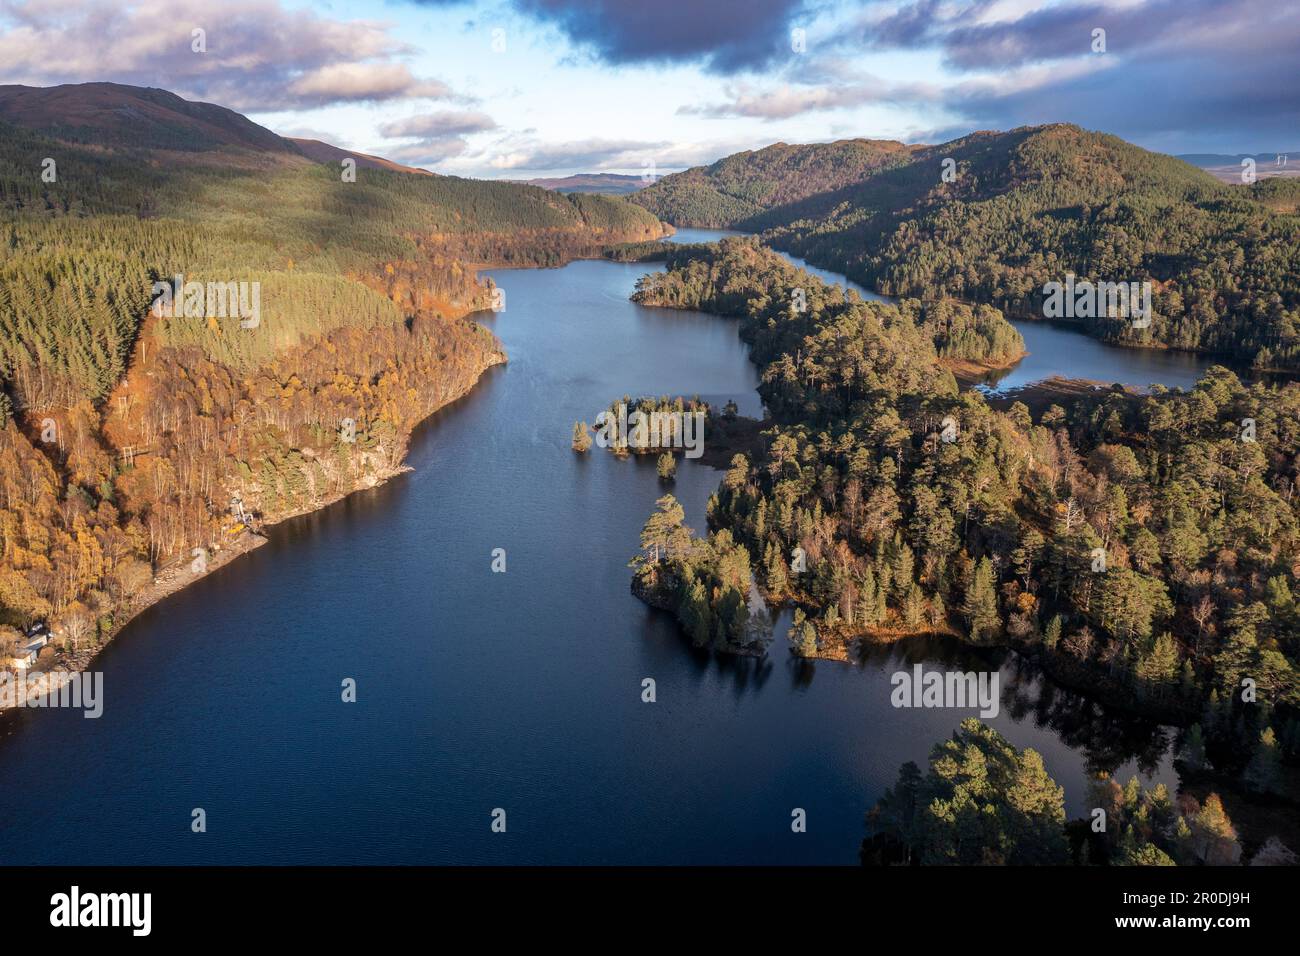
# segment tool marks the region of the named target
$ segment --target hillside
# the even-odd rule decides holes
[[[1169,156],[1148,152],[1111,136],[1060,125],[978,134],[922,151],[911,166],[886,171],[856,187],[773,212],[756,222],[777,245],[808,255],[813,262],[833,263],[887,295],[950,296],[991,304],[1012,315],[1042,316],[1044,283],[1064,280],[1067,273],[1098,281],[1153,283],[1153,320],[1147,329],[1108,315],[1083,319],[1088,332],[1114,343],[1199,349],[1265,368],[1300,368],[1300,219],[1277,213],[1257,200],[1262,184],[1245,191],[1221,184],[1204,172]],[[955,182],[941,181],[942,159],[955,160]]]
[[[85,83],[43,88],[14,85],[0,86],[0,120],[49,135],[58,140],[99,145],[190,151],[210,150],[226,147],[296,155],[296,146],[236,112],[213,104],[187,101],[165,90],[139,88],[113,83]]]
[[[1153,283],[1153,322],[1145,328],[1105,315],[1081,319],[1089,333],[1118,344],[1203,350],[1264,369],[1300,370],[1300,226],[1290,188],[1270,182],[1235,188],[1176,158],[1144,150],[1115,137],[1062,124],[974,134],[945,144],[909,150],[905,164],[885,164],[856,181],[753,213],[729,196],[735,210],[712,221],[762,233],[767,241],[890,295],[932,299],[948,297],[989,304],[1015,317],[1042,317],[1045,282],[1064,282],[1067,273],[1096,281]],[[695,183],[694,195],[723,168],[746,169],[757,180],[750,153],[680,174],[679,184]],[[634,198],[672,221],[694,221],[690,202],[655,202],[647,189]],[[664,178],[659,198],[680,197],[687,191]],[[791,172],[787,192],[803,191],[808,180]],[[828,151],[824,166],[839,144],[802,149]],[[946,159],[953,160],[951,182],[942,177]]]
[[[652,211],[659,218],[679,226],[703,228],[744,228],[744,222],[770,209],[857,183],[880,171],[907,163],[917,148],[896,142],[855,139],[822,144],[800,145],[775,144],[764,149],[737,153],[706,167],[698,167],[666,176],[634,195],[631,200]]]
[[[492,304],[492,284],[478,280],[469,262],[551,266],[611,243],[657,239],[666,229],[647,211],[610,196],[566,196],[529,186],[360,168],[354,182],[239,114],[154,91],[95,84],[46,90],[6,87],[0,131],[0,409],[0,626],[90,621],[91,648],[148,601],[158,573],[189,575],[193,554],[217,556],[246,547],[245,521],[232,519],[227,504],[237,494],[258,525],[311,509],[397,473],[414,424],[469,390],[484,369],[505,359],[494,336],[464,316]],[[150,308],[177,275],[184,284],[171,312]]]

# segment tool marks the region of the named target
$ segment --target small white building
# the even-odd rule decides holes
[[[20,670],[28,669],[36,663],[39,651],[39,647],[32,647],[28,645],[20,647],[14,651],[10,658],[9,663],[13,668]]]
[[[10,658],[10,666],[19,669],[27,669],[35,664],[41,650],[50,642],[50,633],[44,625],[37,625],[30,629],[23,643],[19,645]]]

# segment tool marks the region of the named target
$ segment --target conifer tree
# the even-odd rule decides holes
[[[968,624],[970,637],[973,641],[982,642],[993,636],[1000,630],[1001,622],[997,608],[997,599],[994,587],[994,574],[991,562],[986,555],[977,562],[968,587],[963,612]]]

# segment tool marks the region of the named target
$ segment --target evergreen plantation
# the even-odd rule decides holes
[[[326,310],[301,298],[308,277],[378,277],[423,263],[420,285],[430,301],[460,311],[489,302],[460,262],[552,266],[575,254],[595,254],[605,242],[657,237],[661,228],[651,216],[615,198],[585,195],[566,196],[520,185],[367,170],[345,183],[336,167],[257,154],[223,155],[216,161],[166,159],[184,166],[165,176],[155,154],[140,152],[103,153],[73,148],[12,127],[0,127],[0,190],[6,302],[0,344],[6,378],[28,364],[73,381],[83,395],[98,400],[118,378],[137,323],[150,301],[152,281],[182,273],[190,280],[232,281],[277,273],[295,274],[292,293],[284,282],[270,282],[266,307],[282,340],[295,340],[301,324],[318,333],[342,321],[354,321],[355,300]],[[175,332],[223,353],[234,347],[218,341],[218,329],[192,329]],[[248,345],[253,365],[273,353],[275,342]],[[41,182],[41,158],[56,158],[57,182]],[[343,285],[325,278],[324,302],[342,293]],[[386,308],[379,301],[365,307],[371,313]]]

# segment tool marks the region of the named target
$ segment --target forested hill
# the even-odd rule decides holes
[[[440,302],[445,312],[464,312],[482,294],[460,262],[554,265],[573,255],[591,255],[607,242],[649,239],[662,235],[662,225],[645,211],[609,196],[568,196],[520,185],[364,169],[345,182],[339,169],[296,157],[256,166],[226,165],[224,154],[209,154],[213,163],[190,162],[170,169],[131,150],[104,151],[73,146],[10,127],[0,127],[0,228],[11,253],[0,266],[7,281],[0,318],[0,372],[12,385],[25,365],[39,366],[53,379],[45,398],[16,392],[20,407],[60,395],[101,399],[120,374],[156,278],[183,273],[192,279],[231,281],[271,275],[359,277],[389,289],[406,278],[407,294]],[[278,278],[267,284],[269,312],[286,318],[301,300],[282,289]],[[194,331],[228,360],[233,347],[217,328]],[[254,361],[268,357],[266,337],[242,337],[240,349],[255,351]],[[52,269],[55,260],[82,289],[80,300]],[[42,181],[45,159],[53,160],[54,182]],[[333,325],[327,310],[312,321]]]
[[[5,89],[3,113],[23,126],[0,121],[0,655],[18,627],[42,620],[75,627],[91,648],[142,600],[160,570],[240,540],[227,508],[234,493],[263,522],[302,511],[394,473],[413,425],[470,388],[484,368],[502,359],[496,339],[464,315],[493,304],[491,284],[478,281],[469,263],[553,265],[613,243],[658,239],[667,229],[648,212],[611,196],[566,196],[534,187],[357,167],[350,179],[339,163],[319,163],[237,114],[148,89],[131,94],[157,108],[117,126],[96,107],[106,84],[45,90]],[[192,311],[150,316],[156,281],[198,283]],[[256,316],[236,311],[220,291],[243,283],[237,302],[258,307]],[[80,105],[63,102],[80,91],[91,98]]]
[[[188,101],[166,90],[102,82],[44,87],[0,85],[0,120],[45,133],[60,140],[90,144],[191,151],[231,147],[296,154],[299,150],[290,142],[232,110],[214,104]]]
[[[1296,214],[1300,184],[1278,180],[1231,186],[1175,158],[1144,150],[1115,137],[1060,124],[994,133],[986,132],[911,152],[906,164],[882,166],[856,182],[758,212],[719,213],[715,223],[764,233],[765,240],[890,295],[931,299],[949,297],[990,304],[1013,316],[1042,317],[1045,283],[1065,281],[1067,272],[1094,282],[1152,282],[1153,316],[1148,328],[1103,315],[1081,319],[1091,335],[1120,344],[1205,350],[1265,369],[1300,370],[1300,219]],[[667,221],[694,222],[698,213],[690,202],[652,207]],[[694,169],[682,174],[684,182],[705,172]]]
[[[636,194],[632,200],[674,225],[703,228],[723,228],[735,226],[767,210],[860,182],[874,173],[906,163],[916,149],[897,142],[853,139],[824,144],[802,145],[775,144],[764,149],[733,154],[707,167],[698,167],[666,176]]]

